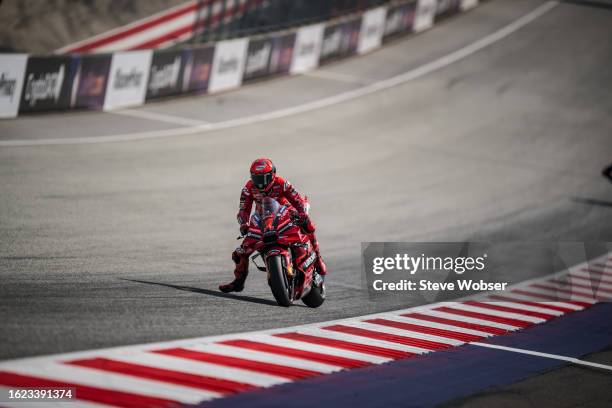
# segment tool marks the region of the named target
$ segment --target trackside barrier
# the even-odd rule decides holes
[[[215,93],[239,87],[242,83],[276,75],[304,73],[332,60],[373,51],[392,38],[429,29],[438,19],[478,6],[479,0],[399,0],[386,6],[372,9],[357,15],[346,16],[326,22],[259,36],[222,41],[217,43],[186,47],[181,49],[132,51],[103,54],[56,56],[32,56],[25,54],[0,54],[0,118],[12,118],[24,112],[77,109],[108,110],[138,106],[156,98],[195,93]]]

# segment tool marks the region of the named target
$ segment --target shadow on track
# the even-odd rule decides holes
[[[217,297],[242,301],[272,306],[278,306],[276,302],[271,300],[257,298],[249,296],[239,296],[231,294],[228,294],[213,290],[193,287],[170,284],[166,283],[146,281],[133,279],[119,278],[122,280],[139,283],[162,286],[179,290],[192,292]]]
[[[590,198],[574,197],[572,197],[571,200],[576,203],[578,203],[592,205],[612,208],[612,202],[608,201]]]

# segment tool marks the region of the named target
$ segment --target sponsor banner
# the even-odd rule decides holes
[[[411,32],[413,28],[413,25],[416,13],[417,3],[416,0],[409,3],[388,8],[385,24],[383,39],[388,39],[400,34]]]
[[[215,51],[214,45],[192,48],[183,50],[184,65],[182,77],[183,81],[182,86],[182,92],[198,92],[200,93],[208,91],[213,58]]]
[[[289,33],[280,35],[273,38],[272,41],[273,46],[268,69],[268,74],[272,75],[275,74],[288,74],[291,67],[292,59],[296,37],[296,33]]]
[[[17,116],[22,91],[27,60],[27,54],[0,54],[0,118],[11,118]]]
[[[442,17],[450,15],[455,13],[459,11],[461,0],[438,0],[437,3],[436,13],[436,17]]]
[[[437,0],[418,0],[416,15],[414,20],[413,31],[418,32],[428,29],[432,27],[434,22],[434,18],[436,11]]]
[[[324,24],[315,24],[298,29],[295,44],[290,72],[293,74],[305,72],[318,66],[324,28]]]
[[[360,54],[367,53],[381,46],[383,34],[385,26],[386,7],[380,7],[368,11],[363,14],[358,47],[357,51]]]
[[[249,42],[244,71],[243,80],[247,80],[263,76],[268,75],[269,67],[272,54],[273,44],[273,38],[267,36],[266,38],[252,39]]]
[[[350,55],[356,52],[360,37],[361,17],[326,26],[324,30],[320,54],[320,62],[324,62],[333,59]]]
[[[460,7],[462,11],[468,10],[475,7],[479,4],[479,0],[461,0],[461,4]]]
[[[104,108],[106,110],[139,105],[143,104],[145,97],[152,54],[152,50],[145,50],[143,51],[119,52],[113,54],[110,72],[110,77],[107,86]]]
[[[251,39],[249,42],[246,60],[243,77],[245,81],[268,75],[287,73],[290,69],[295,38],[295,33],[274,36],[255,39]]]
[[[25,76],[19,111],[23,112],[47,110],[60,109],[65,109],[70,108],[72,84],[72,80],[78,64],[78,60],[71,57],[61,57],[31,57],[28,59]]]
[[[249,39],[243,38],[241,39],[222,41],[217,43],[213,60],[211,76],[209,88],[209,93],[217,92],[237,87],[241,85]]]
[[[87,55],[80,57],[78,67],[73,82],[70,107],[79,108],[100,109],[103,107],[112,58],[112,55]]]
[[[172,51],[158,51],[154,52],[151,63],[147,88],[146,95],[147,100],[159,97],[173,95],[181,93],[183,83],[182,79],[183,71],[183,52],[177,50]]]

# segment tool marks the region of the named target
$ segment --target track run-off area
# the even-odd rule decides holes
[[[453,345],[456,351],[486,348],[476,344],[538,329],[607,309],[604,303],[593,306],[600,294],[577,285],[593,286],[593,276],[603,294],[612,289],[606,258],[612,238],[612,187],[599,173],[612,157],[612,97],[606,84],[612,82],[612,14],[609,10],[562,2],[493,0],[416,36],[396,41],[369,55],[331,64],[305,75],[262,82],[220,95],[170,100],[115,113],[85,112],[31,115],[0,123],[0,274],[0,312],[3,335],[0,340],[0,381],[4,386],[41,383],[82,381],[84,402],[104,404],[99,389],[112,389],[125,405],[193,403],[231,394],[250,395],[259,387],[295,385],[292,380],[359,372],[373,365],[392,368],[396,361],[432,361]],[[599,251],[585,254],[568,273],[576,278],[567,301],[555,301],[560,288],[548,276],[504,300],[433,304],[418,296],[390,297],[371,302],[361,283],[361,241],[471,241],[602,242]],[[281,174],[309,197],[321,247],[329,267],[328,298],[320,309],[277,307],[262,274],[252,268],[244,293],[222,295],[216,286],[231,279],[238,198],[253,158],[271,156]],[[518,343],[488,352],[561,363],[602,349],[593,342],[574,354],[524,347]],[[508,253],[506,262],[512,279],[532,279],[518,254]],[[605,372],[611,363],[597,360],[587,368]],[[476,387],[447,397],[448,401],[480,390]],[[505,380],[511,383],[546,368],[534,370]],[[582,270],[589,259],[595,259],[595,272]],[[516,349],[550,356],[525,355]]]

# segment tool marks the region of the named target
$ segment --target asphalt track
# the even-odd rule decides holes
[[[599,173],[612,157],[612,99],[607,85],[612,81],[612,14],[608,10],[563,3],[515,33],[462,60],[403,85],[318,110],[254,124],[180,136],[118,143],[45,145],[42,138],[91,138],[164,129],[185,129],[185,120],[217,122],[293,106],[353,89],[418,67],[481,39],[526,14],[543,1],[497,0],[443,23],[428,32],[392,44],[370,55],[329,65],[311,75],[273,80],[217,96],[161,102],[135,110],[166,115],[144,118],[121,114],[75,113],[30,116],[0,123],[0,141],[27,140],[42,142],[39,146],[0,147],[0,273],[1,359],[286,326],[408,307],[423,301],[419,298],[391,298],[371,303],[361,289],[359,249],[362,241],[506,240],[612,242],[612,187]],[[320,310],[276,307],[263,277],[253,270],[246,291],[237,296],[220,294],[215,287],[231,277],[230,253],[236,244],[235,214],[238,196],[253,157],[271,156],[282,174],[310,196],[322,246],[330,268],[329,299]],[[508,253],[508,265],[518,264],[517,256]]]

